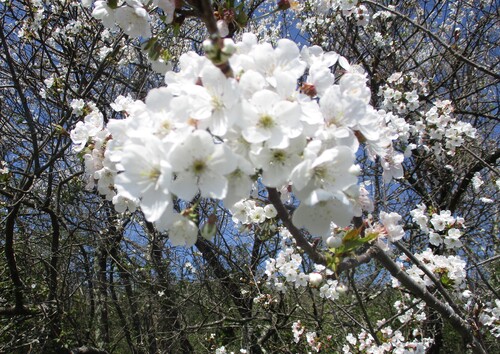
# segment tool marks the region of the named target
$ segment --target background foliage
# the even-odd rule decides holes
[[[201,225],[211,214],[217,214],[217,234],[211,242],[200,237],[193,248],[170,247],[167,234],[159,232],[138,212],[121,215],[94,190],[85,189],[82,158],[72,153],[69,132],[81,118],[74,114],[70,103],[74,98],[94,102],[107,120],[119,117],[109,106],[119,94],[143,99],[151,88],[161,86],[163,78],[152,69],[150,62],[168,58],[175,70],[180,54],[190,50],[201,52],[201,44],[207,35],[201,1],[181,2],[172,24],[153,22],[156,44],[148,47],[118,30],[105,29],[79,1],[0,1],[0,161],[0,217],[2,230],[0,264],[0,351],[9,353],[96,352],[123,353],[210,353],[221,347],[238,352],[242,347],[250,353],[292,353],[312,350],[304,338],[295,343],[291,325],[297,322],[318,336],[322,352],[341,352],[349,333],[372,332],[383,342],[379,319],[401,330],[405,337],[433,337],[430,353],[466,351],[468,338],[431,307],[421,307],[427,318],[403,324],[396,319],[416,306],[408,288],[392,289],[390,275],[381,257],[339,274],[338,281],[346,286],[344,294],[334,301],[321,297],[317,288],[286,284],[284,293],[269,285],[265,270],[265,260],[276,258],[283,247],[277,229],[278,219],[245,227],[234,224],[228,211],[215,201],[201,201],[195,212]],[[480,318],[483,309],[494,309],[498,297],[498,160],[500,156],[498,46],[499,7],[497,1],[360,1],[357,13],[349,15],[331,8],[329,1],[284,2],[265,1],[212,2],[212,11],[232,13],[228,34],[238,40],[244,31],[253,31],[261,39],[273,42],[282,37],[336,51],[368,73],[373,107],[395,112],[408,124],[417,126],[423,115],[440,101],[450,100],[455,121],[470,123],[477,131],[475,139],[469,138],[451,154],[434,152],[428,126],[415,130],[395,147],[403,153],[409,144],[426,144],[428,149],[418,148],[404,161],[404,178],[384,183],[379,162],[370,162],[363,151],[357,154],[375,206],[374,213],[396,211],[403,216],[406,236],[389,257],[394,260],[406,250],[413,255],[431,247],[436,254],[446,254],[445,247],[433,245],[409,214],[421,202],[434,212],[448,210],[466,220],[460,247],[455,253],[466,261],[466,288],[473,293],[468,307],[464,298],[454,297],[464,319],[486,353],[499,351],[498,342]],[[388,87],[403,92],[417,91],[420,110],[408,111],[397,105],[406,99],[384,95]],[[315,267],[306,255],[300,269],[309,274]],[[270,202],[263,190],[255,198],[262,206]],[[485,184],[476,189],[473,178],[479,175]],[[405,78],[398,83],[390,79],[395,72]],[[427,290],[447,302],[434,286]],[[405,303],[399,312],[392,304],[397,301]],[[343,69],[338,65],[332,69],[340,76]]]

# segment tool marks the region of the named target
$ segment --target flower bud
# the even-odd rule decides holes
[[[303,83],[300,89],[301,92],[308,96],[312,98],[316,96],[317,95],[317,91],[314,85],[309,83]]]
[[[228,24],[226,21],[222,20],[218,20],[217,23],[217,27],[221,37],[223,38],[229,35],[229,29]]]
[[[328,248],[337,248],[341,246],[342,244],[342,238],[337,236],[329,236],[326,242]]]
[[[317,273],[310,273],[309,276],[309,282],[310,286],[314,287],[318,287],[321,283],[323,281],[323,277],[321,274]]]
[[[210,55],[216,52],[216,47],[212,41],[211,39],[206,39],[203,43],[203,48],[208,57],[210,57]]]
[[[278,9],[283,11],[288,9],[292,6],[291,5],[289,0],[279,0],[277,3]]]
[[[207,222],[203,225],[200,231],[201,236],[207,240],[211,240],[215,235],[217,228],[216,224],[217,218],[215,214],[211,214],[208,218]]]
[[[223,46],[222,51],[225,55],[230,56],[235,53],[237,49],[235,44],[233,40],[229,38],[225,38],[223,41]]]
[[[338,284],[335,289],[339,294],[343,294],[347,292],[348,288],[345,284]]]

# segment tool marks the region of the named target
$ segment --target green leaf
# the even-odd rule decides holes
[[[345,243],[349,241],[354,240],[359,238],[360,230],[361,229],[352,229],[348,231],[347,231],[342,240],[343,243]]]
[[[379,234],[375,232],[371,232],[373,233],[370,233],[364,237],[359,239],[364,243],[366,243],[376,239],[379,235]]]
[[[179,36],[180,32],[180,30],[181,24],[177,23],[173,23],[173,24],[174,29],[173,27],[174,36]]]
[[[341,260],[341,258],[337,256],[329,254],[326,254],[325,256],[326,260],[326,264],[328,268],[335,272],[336,272],[337,267]]]
[[[246,26],[248,21],[248,17],[246,13],[243,10],[239,12],[235,17],[236,22],[237,22],[240,27],[244,27]]]
[[[453,288],[455,283],[453,279],[452,279],[448,276],[448,272],[446,272],[440,277],[440,281],[445,288],[449,289]]]
[[[116,9],[118,6],[118,0],[107,0],[107,5],[112,9]]]
[[[150,39],[146,41],[143,45],[143,49],[146,51],[151,49],[156,43],[158,39],[157,37],[151,37]]]
[[[342,253],[349,253],[363,245],[366,243],[359,239],[356,240],[353,240],[345,242],[343,240],[343,245],[336,250],[340,251]]]
[[[239,3],[234,9],[239,12],[242,12],[243,10],[244,5],[245,5],[244,1],[243,1]]]

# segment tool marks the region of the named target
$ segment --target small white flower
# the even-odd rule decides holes
[[[128,199],[134,200],[139,199],[141,208],[144,213],[147,221],[154,222],[160,219],[170,205],[171,197],[169,193],[169,187],[171,182],[172,176],[171,166],[164,158],[168,149],[166,145],[160,141],[152,137],[147,141],[142,144],[144,145],[130,144],[124,147],[120,162],[117,166],[121,173],[118,174],[115,180],[117,191]]]
[[[169,153],[168,158],[176,175],[176,179],[172,183],[171,189],[173,193],[185,200],[190,201],[195,195],[199,191],[203,197],[222,199],[226,196],[228,188],[228,182],[226,176],[234,170],[236,159],[233,153],[223,144],[215,144],[212,137],[208,132],[201,130],[196,130],[174,146]]]
[[[102,21],[104,26],[107,28],[111,29],[115,28],[115,10],[112,9],[108,6],[107,1],[96,1],[94,5],[94,9],[92,13],[93,17]]]
[[[78,152],[82,151],[84,148],[89,138],[89,131],[88,127],[84,124],[84,122],[79,121],[73,130],[71,130],[70,135],[72,141],[74,145],[73,147],[73,151]]]
[[[277,216],[277,211],[273,204],[269,204],[264,207],[264,211],[266,218],[271,219]]]
[[[120,6],[115,11],[115,20],[125,33],[134,38],[142,37],[147,38],[151,37],[150,18],[149,14],[144,8],[142,4],[139,0],[126,0],[127,6]]]
[[[309,284],[314,287],[318,287],[320,285],[323,280],[323,276],[321,274],[317,273],[310,273],[309,276]]]
[[[380,219],[385,228],[387,232],[387,238],[392,242],[400,240],[404,235],[404,231],[402,226],[396,224],[401,221],[402,217],[398,213],[392,212],[391,213],[381,212],[380,215]]]
[[[243,121],[241,122],[242,134],[246,141],[255,144],[265,142],[268,148],[283,149],[289,147],[289,139],[297,137],[302,133],[302,125],[300,122],[300,111],[298,103],[282,100],[278,94],[269,90],[260,90],[254,94],[249,101],[243,101]]]
[[[183,216],[179,214],[174,214],[172,218],[169,222],[168,233],[170,241],[173,246],[181,246],[190,247],[196,243],[198,232],[198,228],[195,223],[188,218]]]
[[[83,99],[73,99],[70,104],[70,106],[72,109],[72,114],[79,116],[83,113],[83,109],[85,105],[85,103]]]
[[[55,79],[54,81],[54,77],[52,77],[45,79],[44,82],[47,87],[47,88],[51,88],[53,86]]]
[[[255,207],[250,213],[250,219],[252,223],[256,223],[258,224],[264,222],[266,219],[264,208],[260,207]]]

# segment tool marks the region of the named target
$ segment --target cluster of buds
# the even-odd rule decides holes
[[[232,77],[233,75],[232,70],[228,62],[229,58],[236,52],[236,48],[235,44],[232,39],[226,38],[223,39],[217,36],[212,36],[211,38],[204,41],[203,44],[203,48],[205,52],[206,57],[226,75],[226,77]]]

